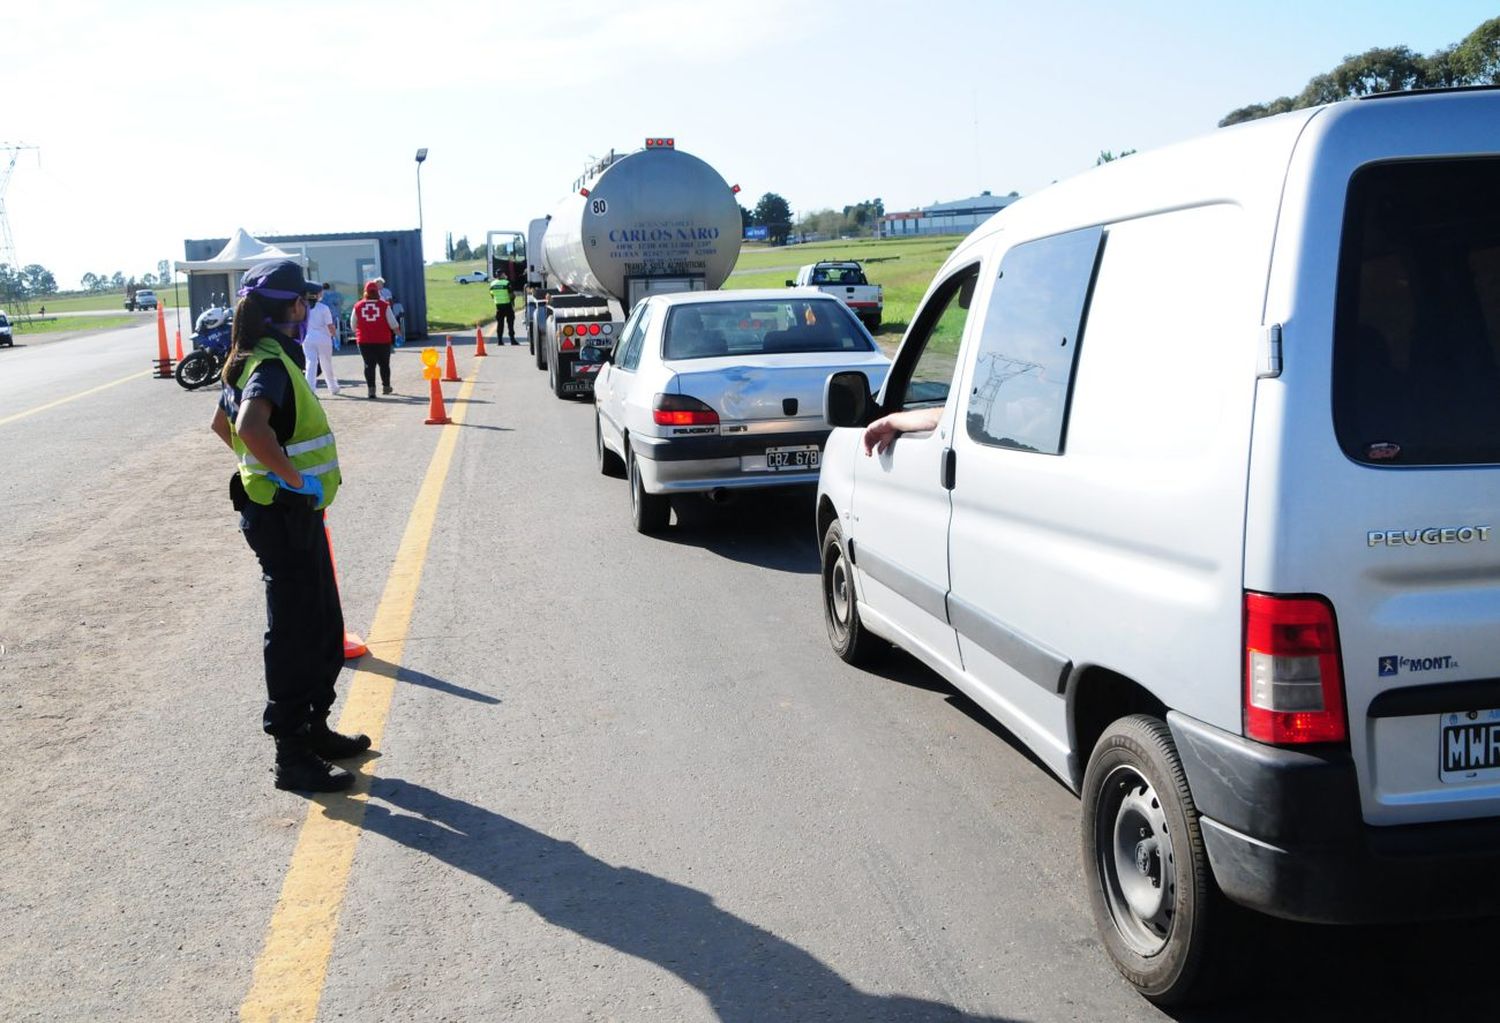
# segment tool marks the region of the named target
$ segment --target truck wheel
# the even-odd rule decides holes
[[[658,533],[667,527],[670,511],[669,498],[665,495],[654,495],[644,491],[636,457],[627,445],[626,453],[627,469],[631,495],[632,522],[637,532],[648,535]]]
[[[864,628],[858,612],[851,566],[847,558],[840,523],[836,518],[825,532],[822,543],[821,572],[825,624],[833,650],[846,663],[860,667],[872,663],[890,647]]]
[[[864,322],[867,328],[872,334],[878,331],[882,318],[880,313],[864,317]]]
[[[1148,999],[1162,1005],[1180,1004],[1206,994],[1208,950],[1224,942],[1229,925],[1229,907],[1214,885],[1195,806],[1169,728],[1160,718],[1134,714],[1116,721],[1103,732],[1091,755],[1082,786],[1082,853],[1091,907],[1106,948],[1118,971]]]
[[[618,454],[609,449],[604,443],[602,435],[602,424],[600,415],[596,409],[596,464],[601,474],[613,478],[624,478],[626,474],[624,465]]]
[[[551,352],[548,362],[548,374],[549,384],[555,396],[560,399],[566,398],[568,394],[564,389],[566,378],[560,359],[556,352]]]

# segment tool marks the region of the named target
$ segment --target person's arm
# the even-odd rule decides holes
[[[216,408],[215,414],[211,423],[211,431],[221,439],[226,446],[233,449],[230,432],[228,418],[222,406]]]
[[[901,433],[927,432],[936,429],[944,410],[943,405],[894,413],[876,420],[868,426],[863,436],[863,447],[866,457],[874,453],[884,453]]]
[[[391,306],[387,306],[386,311],[386,318],[389,326],[393,332],[399,332],[400,325]]]
[[[273,406],[268,399],[252,398],[241,403],[234,429],[244,445],[255,459],[293,488],[297,488],[303,485],[302,475],[293,465],[278,441],[269,421]]]

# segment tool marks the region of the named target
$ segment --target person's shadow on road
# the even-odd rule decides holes
[[[670,971],[703,994],[722,1023],[760,1023],[767,1020],[842,1020],[872,1023],[955,1021],[962,1023],[1014,1023],[999,1017],[971,1015],[949,1005],[911,997],[860,991],[809,952],[718,907],[708,894],[632,868],[612,866],[590,855],[573,843],[557,840],[502,815],[402,779],[373,778],[362,827],[418,852],[431,855],[492,885],[554,925]]]

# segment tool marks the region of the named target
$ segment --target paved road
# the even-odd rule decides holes
[[[428,428],[414,349],[397,354],[398,399],[329,401],[348,479],[331,519],[349,625],[384,638],[392,593],[411,589],[410,619],[343,683],[361,696],[395,680],[366,799],[307,801],[270,787],[268,741],[258,734],[262,608],[257,576],[223,496],[229,456],[205,430],[214,398],[142,375],[155,332],[133,329],[0,355],[0,501],[8,521],[0,540],[0,748],[6,751],[0,795],[0,1019],[47,1020],[234,1019],[266,965],[284,884],[310,870],[306,898],[331,929],[328,947],[293,939],[282,990],[309,989],[320,1020],[594,1020],[1156,1020],[1169,1018],[1136,997],[1104,961],[1080,890],[1076,800],[963,698],[901,654],[876,675],[845,668],[829,654],[819,617],[810,503],[802,496],[750,499],[724,509],[686,501],[664,539],[631,532],[624,484],[593,471],[590,406],[553,400],[522,347],[473,361],[462,338],[460,366],[473,373],[460,427]],[[1175,1015],[1184,1020],[1400,1019],[1438,1006],[1484,1018],[1486,932],[1476,928],[1338,932],[1275,928],[1256,951],[1257,986],[1227,1005]],[[447,467],[427,546],[413,545],[407,521],[433,494],[430,466]],[[339,354],[341,376],[353,383],[358,357]]]

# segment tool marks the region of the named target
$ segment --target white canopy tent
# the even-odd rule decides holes
[[[261,241],[240,227],[216,255],[209,259],[176,261],[173,266],[176,271],[187,275],[191,322],[195,322],[199,313],[210,304],[233,305],[240,278],[244,272],[263,262],[282,259],[291,260],[306,269],[307,257],[297,253],[289,253],[271,244]]]
[[[240,227],[217,255],[210,259],[177,261],[174,265],[175,270],[192,274],[196,272],[224,273],[236,270],[243,272],[262,262],[280,259],[292,260],[305,267],[305,257],[284,251],[271,244],[259,240]]]

